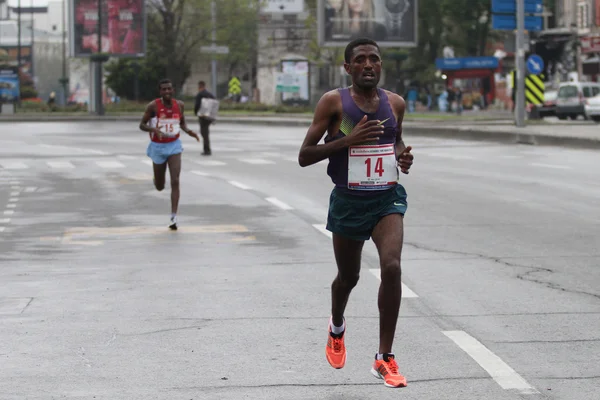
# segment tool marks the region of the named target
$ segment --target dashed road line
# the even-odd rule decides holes
[[[29,168],[28,165],[22,162],[0,162],[0,166],[1,166],[5,169],[11,170],[18,169],[27,169]]]
[[[530,163],[531,166],[546,168],[555,169],[567,170],[572,169],[572,167],[563,165],[552,164],[538,163]]]
[[[206,177],[210,176],[210,174],[203,171],[191,171],[191,173],[196,175]]]
[[[313,227],[326,236],[330,238],[332,238],[332,232],[331,232],[326,229],[326,225],[322,224],[313,224]]]
[[[413,291],[409,288],[403,283],[401,283],[402,289],[402,298],[418,298],[419,296]],[[370,272],[380,281],[381,281],[380,273],[380,269],[369,269]]]
[[[442,333],[448,337],[472,358],[505,390],[514,390],[522,394],[539,394],[539,391],[532,386],[499,357],[477,340],[464,331],[443,331]]]
[[[74,169],[75,167],[71,162],[67,161],[50,161],[46,163],[50,168],[57,169]]]
[[[257,158],[253,159],[241,159],[241,161],[246,163],[256,165],[260,165],[275,164],[275,162],[274,161]]]
[[[194,160],[193,162],[202,166],[223,166],[227,164],[226,162],[215,160]]]
[[[108,169],[121,168],[125,168],[125,165],[120,162],[116,161],[96,161],[96,165],[97,165],[102,168]]]
[[[265,199],[265,200],[280,208],[284,210],[294,210],[292,209],[294,208],[289,205],[274,197],[269,197]]]
[[[245,190],[249,190],[252,189],[248,186],[242,183],[235,181],[228,181],[228,183],[235,187]]]

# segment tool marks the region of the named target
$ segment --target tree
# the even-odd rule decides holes
[[[146,57],[139,60],[122,60],[114,61],[106,66],[109,75],[107,83],[118,95],[130,99],[134,98],[135,92],[133,83],[137,77],[139,81],[140,98],[148,100],[156,95],[156,82],[162,78],[167,77],[172,80],[175,91],[179,92],[190,75],[192,63],[210,59],[212,55],[200,53],[200,47],[210,45],[212,41],[211,0],[149,0],[147,15],[148,45]],[[256,46],[257,18],[250,17],[258,14],[259,3],[263,0],[215,0],[217,7],[217,45],[226,44],[229,48],[229,54],[214,56],[225,65],[230,75],[236,69],[249,65],[254,65],[257,51]]]
[[[207,8],[207,0],[149,0],[147,20],[148,32],[148,41],[153,43],[152,49],[155,53],[150,56],[155,57],[158,64],[164,66],[165,74],[172,80],[175,90],[179,91],[190,74],[191,64],[201,42],[209,36],[210,25],[202,22],[207,20],[206,16],[210,14],[210,8]]]

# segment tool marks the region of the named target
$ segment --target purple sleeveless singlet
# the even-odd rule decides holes
[[[342,120],[339,131],[331,138],[328,134],[325,139],[325,143],[342,138],[351,133],[352,129],[356,126],[365,115],[367,115],[367,120],[377,120],[384,121],[384,133],[380,138],[378,144],[395,144],[397,132],[397,121],[389,103],[388,97],[384,90],[377,88],[380,100],[378,110],[374,113],[367,113],[361,110],[356,104],[352,98],[349,88],[342,88],[338,90],[341,96],[343,109]],[[363,195],[376,195],[381,193],[381,190],[366,191],[362,190],[353,190],[348,188],[348,148],[344,148],[330,156],[327,171],[337,189],[349,194]]]

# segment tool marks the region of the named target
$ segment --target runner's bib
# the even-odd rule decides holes
[[[159,119],[157,128],[162,132],[164,136],[169,137],[174,137],[179,135],[181,129],[180,126],[180,120],[177,114],[177,118],[167,119]]]
[[[397,162],[395,157],[394,144],[386,144],[384,145],[371,145],[351,146],[348,151],[348,188],[355,190],[383,190],[388,189],[397,184],[399,177]]]

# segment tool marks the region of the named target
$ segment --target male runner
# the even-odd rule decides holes
[[[153,160],[154,184],[158,191],[162,191],[165,186],[166,170],[169,166],[171,185],[171,216],[169,228],[173,230],[177,230],[177,214],[180,195],[179,179],[181,168],[181,154],[183,150],[182,144],[179,138],[181,130],[199,141],[199,136],[187,127],[184,115],[184,102],[173,99],[173,88],[170,80],[164,79],[159,82],[160,97],[148,104],[139,127],[144,131],[149,132],[151,141],[147,149],[147,155]]]
[[[394,93],[378,88],[382,65],[379,48],[376,42],[364,38],[351,41],[345,49],[345,69],[352,79],[352,86],[331,91],[323,95],[316,108],[314,118],[299,152],[299,165],[305,167],[329,158],[328,174],[335,185],[330,196],[327,229],[332,232],[334,253],[339,271],[332,285],[332,314],[330,318],[326,357],[331,366],[338,369],[344,367],[346,359],[345,339],[346,325],[344,313],[350,293],[358,282],[364,242],[372,237],[379,253],[381,277],[378,299],[380,318],[379,346],[371,372],[389,387],[405,387],[407,381],[399,372],[392,348],[401,300],[401,251],[403,243],[403,217],[407,208],[407,195],[399,180],[398,166],[406,175],[412,163],[411,147],[406,147],[402,139],[402,122],[406,106],[403,98]],[[327,130],[324,144],[318,144]]]

